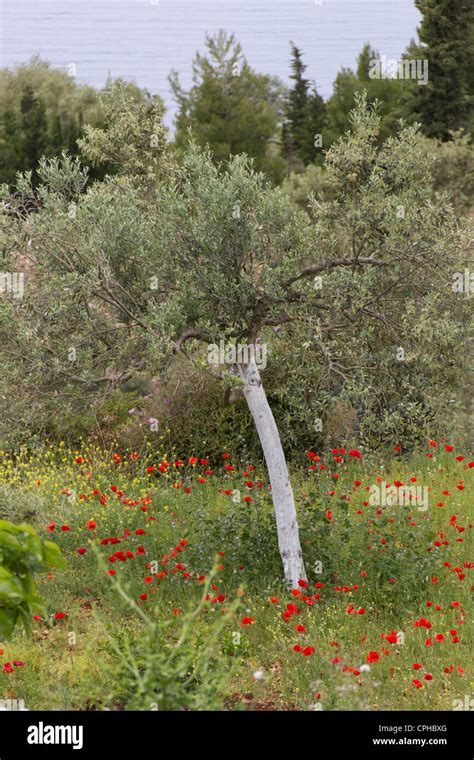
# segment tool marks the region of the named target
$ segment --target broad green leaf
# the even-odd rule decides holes
[[[15,525],[9,521],[4,520],[0,520],[0,529],[1,531],[5,531],[11,533],[18,533],[20,529],[18,528],[20,527]]]
[[[49,565],[54,567],[61,568],[65,568],[66,564],[64,560],[61,555],[59,547],[54,543],[49,541],[45,541],[43,545],[44,557],[45,562]]]
[[[22,553],[26,551],[26,547],[22,544],[18,538],[13,535],[10,531],[0,529],[0,546],[17,551],[18,553]]]
[[[24,592],[21,582],[10,572],[5,567],[0,567],[0,605],[1,607],[18,605],[23,599]]]
[[[0,609],[0,640],[6,640],[10,638],[12,634],[18,618],[18,608],[13,608],[9,609]]]

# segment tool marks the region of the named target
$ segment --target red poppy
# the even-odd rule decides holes
[[[374,663],[379,661],[380,659],[380,655],[375,651],[370,651],[366,658],[366,662],[369,663]]]

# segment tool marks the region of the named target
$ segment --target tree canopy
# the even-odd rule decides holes
[[[408,127],[379,147],[380,118],[363,98],[353,114],[353,131],[327,153],[326,172],[334,191],[332,199],[314,200],[306,212],[291,210],[282,191],[271,187],[246,157],[236,156],[220,167],[209,153],[192,144],[178,165],[162,143],[147,163],[146,184],[141,165],[134,164],[133,140],[128,141],[119,173],[83,192],[87,175],[78,163],[43,161],[39,170],[42,182],[36,191],[27,173],[13,195],[4,187],[3,246],[12,264],[18,255],[27,257],[33,269],[23,300],[3,299],[1,327],[10,337],[2,341],[3,387],[17,387],[17,405],[9,405],[3,420],[28,419],[25,429],[60,405],[63,413],[83,405],[85,390],[95,398],[140,372],[160,372],[189,340],[246,342],[267,341],[275,357],[266,372],[303,362],[306,379],[297,373],[285,379],[286,409],[306,420],[327,415],[331,398],[341,395],[358,410],[360,429],[367,434],[389,436],[407,418],[424,420],[444,403],[462,363],[462,352],[447,349],[464,341],[463,308],[448,286],[453,272],[461,266],[466,237],[445,195],[432,193],[428,161],[414,127]],[[127,107],[118,92],[117,121],[109,127],[136,136],[138,144],[148,145],[152,115],[129,99]],[[91,155],[103,150],[104,133],[90,130],[86,142]],[[236,381],[228,370],[222,376],[229,387]],[[439,369],[441,356],[452,357]],[[363,410],[373,410],[371,424]]]
[[[227,35],[222,29],[215,37],[206,36],[207,55],[197,54],[193,62],[193,85],[187,93],[181,86],[176,71],[170,77],[170,82],[179,110],[176,120],[176,143],[179,148],[185,146],[191,138],[202,147],[210,146],[215,161],[220,162],[243,152],[254,159],[257,168],[278,175],[282,166],[272,151],[272,141],[278,140],[278,132],[282,117],[282,84],[274,77],[256,73],[249,65],[233,35]]]
[[[407,52],[406,57],[427,59],[429,74],[428,84],[421,86],[411,86],[407,100],[407,107],[410,114],[423,125],[423,131],[427,136],[447,140],[452,139],[452,132],[461,129],[472,132],[474,115],[474,4],[469,0],[416,0],[415,4],[422,14],[422,19],[418,31],[420,44],[412,43]]]

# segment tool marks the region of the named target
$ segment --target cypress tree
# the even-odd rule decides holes
[[[14,110],[8,109],[3,114],[1,119],[0,134],[0,184],[5,183],[9,184],[13,183],[16,174],[18,170],[21,146],[19,144],[19,120]]]
[[[43,103],[35,94],[33,90],[30,86],[26,86],[24,90],[20,105],[21,119],[21,170],[35,170],[39,160],[47,150],[49,142],[49,133],[45,107]]]
[[[473,121],[474,93],[474,5],[473,0],[415,0],[415,4],[423,16],[418,32],[421,45],[412,44],[406,53],[406,58],[420,58],[428,60],[428,83],[424,85],[412,84],[407,100],[407,105],[410,116],[421,122],[424,133],[428,136],[446,140],[451,138],[450,131],[462,128],[472,131]]]
[[[322,164],[324,159],[324,155],[323,150],[328,147],[323,140],[323,133],[326,123],[326,104],[314,85],[309,95],[304,112],[304,128],[301,140],[300,151],[300,155],[305,165],[315,162]]]
[[[303,76],[307,66],[303,63],[301,50],[292,42],[292,50],[291,73],[290,78],[295,82],[289,93],[287,103],[283,128],[283,142],[288,160],[298,158],[306,165],[314,161],[317,156],[321,151],[315,144],[316,135],[321,134],[325,119],[325,104],[314,85],[310,93],[310,81]]]
[[[303,63],[301,51],[296,47],[294,43],[291,43],[292,51],[291,72],[290,79],[293,79],[294,84],[289,93],[286,114],[286,130],[290,140],[287,147],[290,158],[292,153],[296,153],[301,159],[301,145],[304,138],[304,133],[306,118],[306,109],[308,101],[308,92],[309,82],[303,76],[307,66]]]

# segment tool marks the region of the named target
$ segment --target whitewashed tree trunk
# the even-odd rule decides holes
[[[299,537],[299,530],[293,492],[283,449],[273,414],[262,385],[257,365],[253,359],[249,364],[240,366],[240,371],[245,382],[243,392],[255,423],[264,454],[271,484],[278,536],[278,543],[284,569],[285,578],[296,588],[299,579],[307,580]]]

